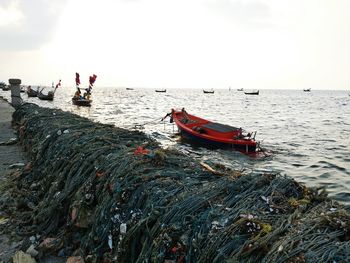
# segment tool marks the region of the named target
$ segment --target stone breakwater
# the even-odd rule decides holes
[[[22,172],[9,180],[0,201],[0,209],[8,211],[16,224],[2,227],[2,231],[14,231],[28,239],[24,243],[38,251],[37,259],[49,255],[64,257],[78,256],[87,262],[350,262],[350,215],[344,206],[327,198],[322,190],[308,188],[288,177],[275,174],[254,175],[230,170],[217,163],[200,163],[183,153],[164,148],[141,132],[131,131],[97,123],[70,113],[55,109],[42,108],[33,104],[23,104],[13,115],[23,149],[29,153],[31,159]]]

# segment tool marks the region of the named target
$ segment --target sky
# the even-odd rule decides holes
[[[34,85],[48,85],[61,79],[63,86],[74,86],[75,72],[80,72],[82,85],[88,84],[88,77],[93,74],[98,75],[95,86],[119,87],[225,89],[229,87],[251,89],[307,89],[350,90],[350,1],[344,0],[127,0],[0,0],[0,81],[6,81],[10,78],[20,78],[23,84]]]

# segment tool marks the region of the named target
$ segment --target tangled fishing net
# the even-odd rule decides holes
[[[341,205],[328,199],[324,192],[306,187],[285,176],[274,174],[244,174],[226,169],[214,173],[187,155],[171,149],[163,149],[154,141],[141,132],[126,130],[94,122],[61,110],[42,108],[32,104],[25,104],[12,115],[18,128],[21,143],[33,161],[11,182],[11,193],[5,201],[0,202],[0,207],[12,212],[13,217],[21,220],[14,221],[17,233],[26,237],[35,236],[41,255],[49,254],[63,256],[82,255],[87,262],[289,262],[350,262],[350,213]],[[218,171],[223,167],[218,166],[213,168]]]

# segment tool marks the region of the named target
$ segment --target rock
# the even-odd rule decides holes
[[[32,256],[28,254],[23,252],[24,251],[17,251],[13,257],[13,259],[12,257],[13,263],[36,263],[36,260],[32,258]]]

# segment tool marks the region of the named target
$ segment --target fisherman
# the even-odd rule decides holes
[[[74,98],[77,99],[81,99],[81,92],[79,87],[77,87],[77,91],[75,93]]]

